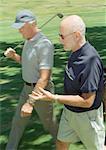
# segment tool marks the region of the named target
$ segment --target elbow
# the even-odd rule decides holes
[[[85,108],[90,108],[93,104],[93,102],[85,100]]]
[[[95,93],[90,93],[86,94],[87,93],[83,94],[83,98],[84,106],[85,108],[89,108],[93,105],[95,98]]]

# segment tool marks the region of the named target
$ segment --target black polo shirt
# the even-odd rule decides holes
[[[86,42],[80,49],[72,53],[69,58],[68,63],[65,70],[64,83],[64,93],[67,95],[82,95],[82,93],[96,92],[96,96],[93,104],[90,108],[74,107],[73,106],[65,105],[66,108],[72,111],[77,112],[82,112],[91,110],[96,109],[101,105],[102,98],[103,82],[103,67],[100,57],[94,47],[88,42]]]

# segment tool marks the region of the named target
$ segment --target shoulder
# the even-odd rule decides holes
[[[94,62],[100,62],[100,60],[101,62],[100,57],[96,49],[88,42],[87,42],[85,47],[84,47],[82,52],[81,57],[84,61],[86,63],[92,64],[90,63]]]
[[[50,41],[52,40],[50,40],[45,36],[43,36],[40,40],[40,44],[43,45],[49,46],[53,46],[53,43]]]
[[[44,48],[49,49],[54,49],[53,43],[45,36],[42,36],[39,40],[37,44],[39,48],[39,49],[43,49],[41,48],[46,49]]]

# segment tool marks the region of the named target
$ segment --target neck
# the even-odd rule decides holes
[[[29,36],[28,40],[32,39],[37,33],[41,31],[41,30],[36,27],[32,29],[32,31]]]
[[[74,52],[81,48],[86,42],[86,39],[85,38],[80,41],[79,40],[79,44],[78,42],[77,45],[71,50]]]

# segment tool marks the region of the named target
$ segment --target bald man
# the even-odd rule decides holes
[[[64,95],[55,95],[47,91],[40,88],[40,90],[43,94],[43,95],[34,93],[34,92],[29,96],[35,100],[39,100],[57,101],[60,103],[64,104],[64,107],[60,122],[59,127],[57,138],[57,150],[68,150],[71,143],[75,143],[81,141],[84,145],[87,150],[104,150],[105,128],[104,129],[103,118],[102,92],[104,84],[103,81],[103,66],[100,57],[95,49],[85,38],[85,31],[86,29],[84,21],[78,16],[77,15],[73,15],[67,17],[63,19],[60,25],[60,40],[63,45],[65,50],[71,50],[72,52],[69,57],[68,62],[66,66],[64,78]]]

